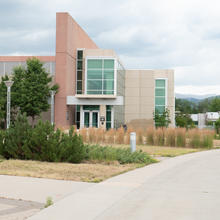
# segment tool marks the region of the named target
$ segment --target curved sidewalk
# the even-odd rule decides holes
[[[220,216],[220,211],[219,207],[220,203],[220,173],[219,169],[220,165],[220,150],[212,150],[180,156],[141,168],[129,172],[112,178],[101,183],[92,186],[82,191],[70,195],[54,204],[53,206],[43,210],[34,216],[28,219],[31,220],[70,220],[74,219],[87,220],[97,219],[102,220],[108,220],[113,219],[122,220],[126,219],[149,220],[172,220],[176,219],[197,220],[210,219],[215,220],[219,220]]]

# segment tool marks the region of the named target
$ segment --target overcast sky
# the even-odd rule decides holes
[[[69,12],[72,17],[77,21],[100,48],[109,49],[114,49],[121,59],[126,68],[139,69],[166,69],[171,68],[175,70],[175,90],[177,93],[204,94],[220,94],[220,1],[214,0],[104,0],[0,0],[0,55],[55,55],[55,40],[56,12]]]

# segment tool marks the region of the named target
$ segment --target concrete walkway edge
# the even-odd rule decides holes
[[[45,209],[33,216],[27,219],[30,220],[70,220],[75,219],[86,220],[90,220],[98,218],[102,213],[112,206],[117,202],[149,180],[160,175],[163,172],[188,162],[193,159],[199,157],[205,157],[208,155],[213,153],[213,151],[220,151],[218,150],[212,150],[208,151],[204,151],[180,156],[166,160],[156,164],[152,164],[142,168],[137,169],[115,177],[109,179],[98,184],[92,186],[80,192],[77,192],[64,198],[48,208]]]

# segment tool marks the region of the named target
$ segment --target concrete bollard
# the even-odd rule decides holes
[[[132,153],[136,151],[136,133],[135,132],[131,132],[130,135],[130,145],[131,151]]]

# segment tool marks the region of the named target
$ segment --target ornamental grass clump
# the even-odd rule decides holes
[[[148,128],[147,127],[146,134],[146,144],[149,145],[154,145],[155,144],[154,139],[155,129],[152,127]]]
[[[121,128],[118,128],[115,134],[116,136],[115,135],[116,142],[115,140],[116,144],[124,144],[124,134],[125,136],[124,132],[124,128],[123,127],[119,127]]]
[[[97,141],[96,128],[91,127],[89,128],[88,129],[88,143],[97,143]]]
[[[185,147],[186,145],[186,129],[184,128],[176,128],[176,146],[179,147]]]
[[[83,129],[79,129],[79,133],[81,136],[84,142],[88,143],[88,133],[87,135],[88,132],[86,128],[81,128]]]
[[[128,125],[127,130],[125,134],[124,143],[126,144],[130,144],[130,133],[135,131],[134,130],[130,125],[129,127]]]
[[[96,137],[97,135],[96,139],[96,143],[99,144],[106,142],[105,141],[105,130],[102,128],[97,128],[96,131]]]
[[[167,128],[165,133],[166,141],[166,146],[169,146],[174,147],[176,142],[175,141],[176,136],[175,132],[175,128]]]
[[[105,133],[105,143],[108,144],[114,144],[115,142],[115,133],[116,133],[115,129],[110,129],[106,132]]]
[[[201,134],[199,130],[200,129],[191,129],[189,130],[188,131],[189,143],[189,147],[197,148],[201,147]]]
[[[210,130],[202,130],[201,133],[201,147],[208,148],[212,148],[213,146],[213,141],[215,134],[215,132]]]
[[[163,146],[165,143],[165,129],[163,128],[157,128],[155,131],[154,145],[159,146]]]
[[[143,129],[140,128],[136,130],[136,143],[137,145],[141,145],[144,144],[144,133]]]

